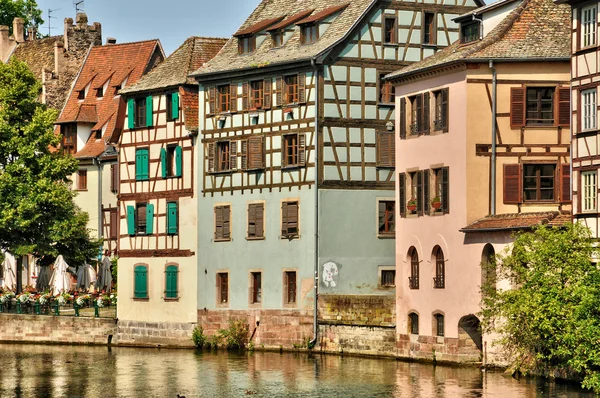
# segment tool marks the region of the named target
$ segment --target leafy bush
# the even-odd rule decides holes
[[[116,292],[117,288],[117,284],[118,268],[118,257],[115,257],[111,259],[111,270],[112,278],[113,288]]]
[[[203,328],[200,326],[196,327],[195,327],[192,333],[192,339],[194,344],[196,348],[202,348],[205,344],[207,339],[203,332]]]
[[[225,329],[220,329],[217,333],[221,345],[228,349],[244,349],[248,339],[249,325],[242,320],[229,320],[229,328]]]

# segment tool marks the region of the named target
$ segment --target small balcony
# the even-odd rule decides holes
[[[444,289],[445,287],[445,281],[443,276],[437,276],[433,278],[433,284],[435,289]]]
[[[410,125],[410,134],[413,135],[417,135],[419,132],[419,127],[418,122],[412,122]]]
[[[417,276],[411,276],[413,277],[409,277],[409,288],[412,289],[419,289],[419,277]]]
[[[433,121],[434,126],[434,130],[442,130],[447,126],[444,126],[444,123],[442,119],[437,119]]]

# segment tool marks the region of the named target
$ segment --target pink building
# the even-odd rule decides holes
[[[496,284],[495,272],[482,272],[482,266],[511,243],[511,233],[540,224],[570,222],[571,201],[570,197],[569,68],[569,6],[555,6],[551,0],[504,0],[485,6],[455,19],[460,28],[460,41],[420,62],[387,76],[396,85],[396,199],[400,217],[397,223],[396,246],[397,326],[399,355],[442,361],[474,362],[495,360],[489,336],[482,336],[479,329],[480,289],[483,279]]]

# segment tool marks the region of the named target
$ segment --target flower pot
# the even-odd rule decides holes
[[[412,204],[408,205],[407,204],[407,209],[412,212],[416,211],[417,207],[416,205]]]
[[[441,202],[432,202],[432,206],[435,210],[439,210],[441,208],[442,204]]]

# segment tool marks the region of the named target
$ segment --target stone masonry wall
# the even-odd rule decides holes
[[[30,315],[0,314],[0,341],[7,342],[45,343],[66,344],[79,344],[102,345],[108,344],[108,337],[116,333],[115,319],[81,317]]]
[[[451,338],[435,336],[423,336],[399,334],[397,344],[397,355],[401,358],[452,363],[477,363],[481,362],[481,351],[474,345],[472,340],[468,336],[462,335],[458,338]]]
[[[116,337],[115,344],[121,346],[155,346],[170,347],[193,347],[193,343],[191,338],[192,332],[196,324],[192,323],[162,322],[147,322],[119,320],[117,326]]]
[[[319,323],[323,324],[340,325],[350,325],[371,326],[394,327],[396,322],[396,308],[395,297],[391,296],[377,295],[320,295],[318,304],[319,310]]]
[[[319,325],[319,337],[316,349],[322,352],[333,353],[340,353],[382,356],[396,356],[396,333],[394,327],[380,327],[337,325]]]

